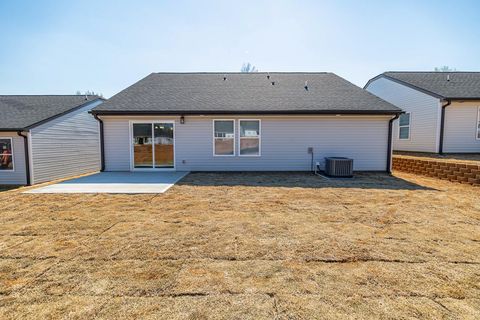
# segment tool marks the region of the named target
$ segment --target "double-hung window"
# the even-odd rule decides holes
[[[477,114],[477,122],[476,139],[479,140],[480,140],[480,107],[478,107]]]
[[[214,128],[214,156],[235,156],[235,120],[213,120]]]
[[[402,140],[406,140],[410,139],[410,135],[411,113],[406,112],[408,113],[401,114],[399,118],[399,139]]]
[[[260,156],[260,126],[261,128],[260,120],[239,120],[240,135],[240,139],[239,144],[240,144],[239,153],[240,156]]]
[[[12,143],[12,138],[1,138],[0,136],[0,171],[5,171],[3,170],[12,171],[14,170],[13,154]]]

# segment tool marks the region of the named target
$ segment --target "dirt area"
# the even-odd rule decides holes
[[[380,174],[363,174],[351,180],[327,180],[305,173],[252,173],[208,174],[196,173],[188,176],[163,195],[87,195],[23,194],[16,190],[1,191],[0,236],[0,319],[33,319],[56,318],[83,319],[365,319],[480,319],[480,188],[400,173],[393,177]]]
[[[400,155],[414,157],[419,159],[428,160],[433,160],[437,161],[438,160],[448,162],[469,164],[480,165],[480,153],[452,154],[441,154],[443,155],[432,153],[410,152],[395,151],[394,154],[396,155]]]

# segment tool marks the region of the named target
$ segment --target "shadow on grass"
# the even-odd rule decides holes
[[[69,184],[169,184],[174,183],[183,177],[188,172],[178,171],[174,171],[170,172],[101,172],[81,177],[73,178],[63,181],[58,182],[58,184],[68,185]]]
[[[437,190],[425,186],[419,185],[403,179],[383,173],[373,172],[357,172],[353,178],[333,178],[327,179],[313,174],[309,172],[208,172],[192,172],[177,183],[177,185],[196,186],[240,186],[263,187],[305,188],[347,188],[370,189],[412,190]]]

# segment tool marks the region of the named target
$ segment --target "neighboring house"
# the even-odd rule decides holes
[[[365,86],[366,90],[399,107],[406,112],[394,125],[394,150],[440,153],[480,153],[480,72],[386,72],[371,79]]]
[[[401,113],[400,109],[331,73],[153,73],[119,93],[91,111],[100,120],[102,147],[102,168],[107,171],[173,170],[208,171],[309,171],[317,160],[322,165],[325,156],[343,156],[354,158],[354,170],[390,171],[389,128],[392,118]]]
[[[98,122],[87,112],[104,100],[96,96],[62,95],[0,95],[0,184],[29,185],[100,170],[100,160],[99,127]]]

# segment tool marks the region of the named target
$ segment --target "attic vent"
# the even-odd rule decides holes
[[[226,81],[227,79],[226,75],[223,76],[223,81]]]
[[[272,81],[271,84],[274,85],[275,85],[275,81]]]
[[[268,73],[267,75],[267,79],[270,79],[270,75]]]
[[[304,87],[307,92],[308,90],[308,81],[305,81],[305,83]]]

